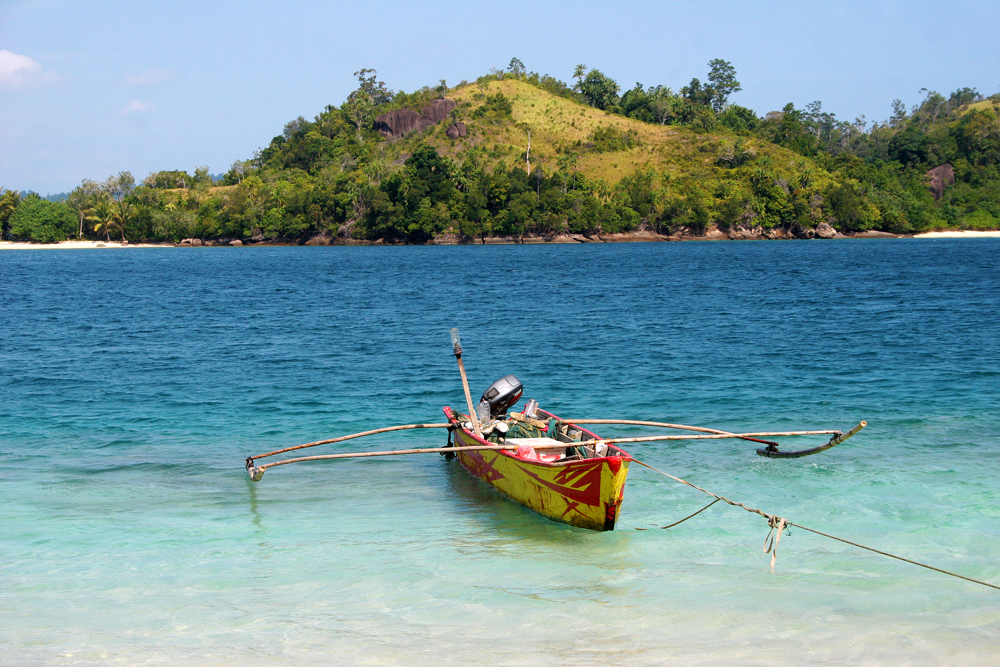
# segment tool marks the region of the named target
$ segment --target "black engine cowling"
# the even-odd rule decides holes
[[[494,418],[505,413],[509,407],[515,403],[523,394],[523,386],[514,375],[508,375],[491,384],[481,397],[480,406],[477,412],[482,419],[488,407],[489,418]]]

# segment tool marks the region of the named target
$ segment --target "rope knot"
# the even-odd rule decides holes
[[[770,531],[765,539],[763,551],[772,555],[770,563],[771,571],[774,572],[774,567],[776,560],[777,547],[783,531],[787,529],[786,520],[776,515],[765,515],[768,520]]]

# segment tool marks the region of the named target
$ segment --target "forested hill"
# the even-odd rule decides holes
[[[235,163],[219,186],[207,170],[155,172],[138,184],[127,171],[102,183],[85,181],[63,202],[50,202],[4,193],[0,200],[6,238],[50,240],[77,235],[172,241],[188,238],[258,241],[362,239],[420,243],[448,234],[467,241],[498,236],[614,233],[642,229],[668,234],[698,235],[716,227],[732,237],[783,237],[878,230],[902,234],[942,228],[995,229],[1000,225],[1000,94],[987,99],[967,87],[945,96],[929,91],[921,104],[909,110],[896,100],[892,117],[884,123],[841,122],[815,102],[800,110],[791,105],[762,117],[728,101],[741,88],[732,65],[713,59],[706,84],[696,79],[676,92],[663,86],[625,90],[600,71],[577,67],[574,86],[527,71],[515,58],[508,69],[450,89],[444,82],[411,94],[391,92],[371,69],[357,72],[359,86],[341,106],[328,106],[311,121],[299,116],[250,159]]]

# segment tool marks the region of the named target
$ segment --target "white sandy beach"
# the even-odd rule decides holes
[[[104,248],[123,248],[146,247],[173,247],[168,245],[138,244],[123,244],[119,242],[91,241],[84,241],[66,241],[58,243],[41,244],[5,241],[0,241],[0,250],[9,249],[81,249]]]
[[[914,238],[968,238],[991,237],[1000,237],[1000,231],[971,231],[966,230],[962,231],[952,231],[930,232],[914,235]]]

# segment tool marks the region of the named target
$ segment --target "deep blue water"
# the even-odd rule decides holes
[[[495,378],[513,372],[542,407],[566,417],[652,419],[733,430],[846,429],[865,418],[870,426],[845,444],[814,457],[789,461],[759,458],[752,443],[728,440],[629,445],[634,457],[721,494],[819,530],[1000,585],[1000,239],[640,244],[564,246],[249,248],[3,251],[0,257],[0,664],[607,664],[1000,664],[1000,593],[794,529],[781,540],[774,574],[760,548],[768,529],[762,518],[719,504],[671,530],[631,530],[676,521],[711,499],[633,464],[618,531],[598,534],[553,524],[499,497],[437,455],[276,467],[252,485],[241,466],[246,455],[385,425],[443,421],[442,405],[465,405],[447,330],[460,327],[474,398]],[[445,432],[430,429],[351,441],[322,452],[442,445]],[[638,427],[606,427],[606,436],[651,433]],[[788,448],[822,443],[816,438],[789,442]]]

